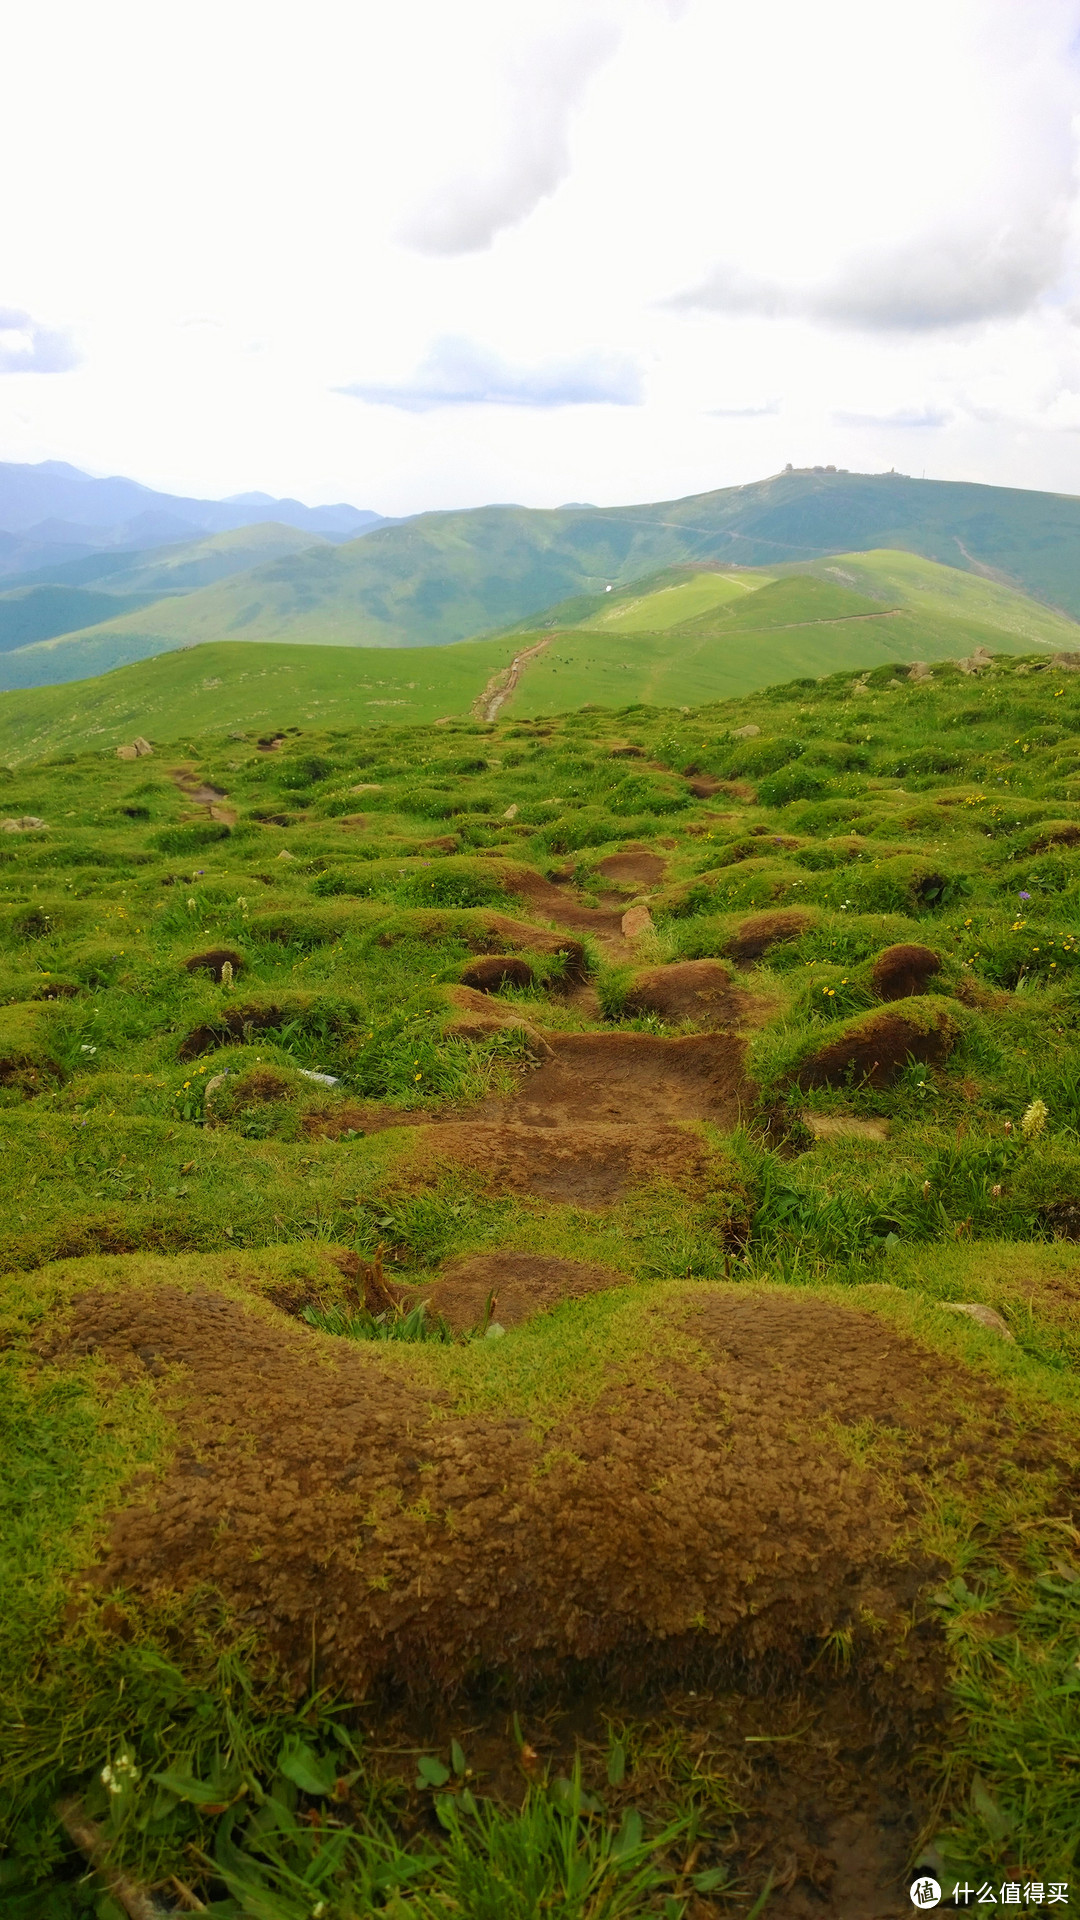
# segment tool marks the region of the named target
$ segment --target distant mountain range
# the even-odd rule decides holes
[[[62,583],[156,599],[103,620],[98,600],[83,627],[12,645],[0,655],[0,687],[28,686],[85,677],[180,647],[225,639],[371,647],[437,646],[473,636],[576,623],[596,595],[673,566],[810,567],[840,552],[903,550],[1030,596],[1076,620],[1080,615],[1080,498],[976,485],[808,469],[676,501],[608,508],[572,507],[544,510],[508,506],[425,514],[400,522],[371,524],[363,537],[343,541],[337,529],[319,539],[313,527],[299,550],[276,551],[256,565],[240,552],[208,558],[206,538],[191,548],[191,575],[133,568]],[[220,512],[270,514],[261,503],[172,503]],[[352,513],[354,509],[297,509],[307,515]],[[77,484],[130,489],[130,482],[85,482]],[[72,470],[61,468],[51,478],[65,486]]]
[[[205,500],[162,493],[123,477],[97,478],[63,462],[48,461],[36,464],[0,463],[0,575],[22,574],[111,548],[143,549],[261,523],[274,523],[333,539],[352,539],[385,522],[383,515],[343,504],[310,508],[297,501],[255,492],[225,500]]]

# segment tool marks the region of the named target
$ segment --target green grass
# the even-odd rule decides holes
[[[92,681],[0,693],[0,753],[17,760],[74,748],[114,747],[140,733],[170,739],[228,729],[273,729],[289,725],[343,727],[398,721],[408,725],[466,713],[491,677],[510,661],[521,643],[501,640],[465,643],[452,649],[356,650],[337,647],[257,646],[235,642],[211,643],[189,652],[170,652],[114,671]]]
[[[1004,587],[900,553],[836,556],[815,576],[667,572],[604,596],[564,607],[568,625],[447,647],[355,648],[215,641],[134,664],[78,686],[34,687],[0,694],[0,752],[13,761],[89,745],[115,746],[139,733],[165,738],[229,728],[415,723],[466,715],[518,652],[545,638],[550,644],[528,663],[505,711],[546,715],[583,702],[616,706],[636,701],[689,705],[734,696],[791,678],[864,670],[889,661],[958,659],[978,648],[1024,652],[1039,643],[1070,650],[1077,630],[1062,616]],[[838,572],[860,581],[864,594],[830,577]]]
[[[688,1740],[689,1702],[621,1703],[587,1670],[573,1684],[597,1706],[507,1783],[488,1774],[484,1741],[510,1698],[431,1715],[409,1734],[369,1703],[290,1696],[258,1631],[205,1589],[143,1602],[77,1586],[132,1475],[161,1472],[176,1441],[169,1404],[150,1378],[114,1375],[92,1355],[43,1358],[78,1295],[169,1287],[220,1292],[277,1326],[281,1288],[300,1290],[321,1352],[374,1330],[332,1256],[383,1254],[389,1276],[422,1288],[453,1257],[511,1249],[603,1263],[633,1283],[569,1303],[495,1339],[374,1338],[364,1358],[423,1389],[440,1418],[522,1420],[541,1433],[628,1377],[677,1399],[702,1365],[683,1306],[725,1284],[856,1306],[957,1367],[957,1423],[1000,1403],[1016,1459],[1053,1438],[1075,1454],[1080,1251],[1056,1235],[1080,1200],[1080,678],[998,647],[992,672],[969,678],[946,661],[918,684],[866,651],[877,622],[851,621],[863,652],[842,671],[692,708],[598,704],[541,722],[366,725],[298,712],[279,751],[259,751],[263,719],[232,725],[238,679],[152,759],[127,763],[80,740],[0,774],[0,812],[43,817],[44,831],[0,836],[0,1162],[4,1565],[0,1575],[0,1799],[11,1857],[0,1868],[4,1920],[118,1920],[102,1887],[87,1884],[55,1818],[60,1796],[76,1792],[127,1870],[164,1883],[174,1874],[230,1920],[342,1920],[382,1908],[400,1920],[549,1913],[565,1920],[751,1912],[776,1861],[741,1854],[755,1741],[784,1738],[869,1654],[835,1637],[815,1648],[789,1721],[743,1723],[740,1686],[695,1680],[732,1734],[710,1771]],[[449,1034],[451,989],[498,913],[545,930],[514,887],[514,870],[568,873],[587,897],[610,887],[598,863],[628,843],[654,847],[668,864],[651,897],[654,961],[720,956],[746,912],[800,906],[805,927],[737,977],[768,1014],[747,1036],[758,1094],[735,1133],[704,1132],[711,1179],[692,1194],[657,1179],[594,1211],[489,1188],[480,1170],[417,1174],[412,1129],[308,1131],[349,1103],[384,1102],[402,1119],[461,1114],[515,1084],[531,1058],[519,1028],[470,1041]],[[917,1765],[940,1799],[927,1836],[960,1879],[1075,1875],[1080,1794],[1068,1754],[1080,1628],[1080,1568],[1065,1483],[1046,1465],[1003,1467],[992,1488],[929,1468],[911,1538],[931,1567],[910,1606],[940,1643],[953,1711]],[[879,1007],[872,968],[883,946],[913,941],[941,956],[930,994],[892,1009],[925,1026],[944,1012],[955,1044],[935,1066],[909,1062],[889,1087],[857,1078],[801,1093],[792,1070]],[[564,998],[556,969],[489,1004],[546,1030],[641,1030],[623,1017],[628,966],[588,943],[600,1012]],[[217,837],[168,775],[183,763],[226,792],[237,819]],[[887,1122],[888,1140],[838,1136],[811,1145],[805,1116]],[[839,1438],[889,1486],[890,1436],[859,1426]],[[223,944],[244,961],[231,986],[184,968],[186,957]],[[1004,1316],[1012,1343],[946,1308],[975,1301]],[[698,802],[687,769],[739,786]],[[1038,1096],[1049,1121],[1029,1138],[1022,1117]],[[786,604],[815,605],[801,581],[785,580]],[[184,1039],[201,1028],[219,1042],[189,1057]],[[227,1065],[217,1111],[203,1089]]]
[[[43,584],[36,586],[21,585],[0,593],[0,653],[27,647],[65,633],[139,609],[158,596],[148,593],[116,593],[89,588]]]
[[[807,568],[797,562],[797,571],[810,571],[818,578],[866,594],[882,604],[901,606],[925,618],[963,619],[1014,634],[1032,644],[1047,643],[1071,652],[1078,644],[1076,621],[997,580],[961,569],[955,560],[945,566],[915,553],[882,550],[865,553],[836,554]]]
[[[890,607],[838,583],[802,573],[764,583],[750,599],[713,609],[704,609],[681,625],[679,632],[721,635],[765,632],[810,624],[839,622],[852,619],[887,619]]]
[[[616,631],[621,633],[662,632],[698,615],[744,599],[747,594],[758,591],[769,580],[756,574],[712,572],[697,573],[654,590],[620,595],[616,603],[595,613],[578,624],[596,631]]]
[[[689,707],[705,699],[728,700],[786,678],[822,679],[839,672],[857,674],[894,663],[947,661],[965,657],[980,645],[990,651],[1028,653],[1032,642],[988,626],[903,610],[880,620],[823,619],[762,628],[652,634],[601,635],[593,632],[556,633],[548,649],[529,663],[506,710],[524,716],[555,715],[580,702],[613,707],[638,702]],[[736,610],[748,618],[754,600],[750,600]]]
[[[538,625],[548,608],[561,622],[569,600],[642,581],[662,570],[700,563],[771,569],[856,550],[902,549],[995,581],[1080,616],[1076,561],[1080,534],[1080,502],[1067,496],[912,479],[898,475],[827,474],[823,471],[783,474],[758,483],[674,501],[598,509],[491,507],[419,516],[338,546],[312,544],[149,608],[16,654],[1,663],[9,687],[79,678],[181,646],[235,639],[371,647],[441,645],[528,622]]]

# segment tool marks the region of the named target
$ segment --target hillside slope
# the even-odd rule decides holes
[[[7,686],[74,677],[187,644],[227,638],[373,646],[438,645],[538,618],[572,595],[598,592],[680,563],[723,561],[768,568],[778,563],[802,564],[844,551],[898,547],[983,576],[990,575],[1080,616],[1080,498],[885,475],[830,474],[804,471],[678,501],[605,509],[496,507],[420,516],[332,549],[316,549],[257,568],[251,573],[73,637],[61,649],[5,664]]]
[[[798,680],[806,684],[842,671],[858,674],[889,664],[959,660],[981,646],[991,653],[1031,654],[1030,641],[974,622],[936,618],[929,622],[905,608],[873,615],[743,628],[725,634],[709,628],[698,633],[613,635],[561,633],[530,662],[505,710],[522,716],[560,713],[586,702],[606,707],[640,702],[690,707],[704,700],[736,698],[763,687]]]
[[[947,1889],[1075,1879],[1080,1293],[1080,676],[1000,655],[977,675],[943,664],[916,681],[892,665],[716,705],[411,728],[298,725],[275,744],[227,726],[127,763],[95,749],[0,773],[0,1247],[0,1845],[4,1920],[109,1920],[164,1911],[279,1920],[617,1920],[900,1920],[922,1845]]]
[[[109,592],[143,594],[153,599],[193,591],[276,558],[332,543],[329,536],[292,528],[272,521],[257,523],[188,541],[172,542],[154,547],[97,552],[55,566],[20,575],[7,591],[19,591],[38,585],[93,588]]]
[[[0,762],[16,763],[49,754],[93,747],[112,748],[140,733],[161,739],[198,736],[224,727],[269,730],[290,725],[345,726],[386,723],[416,724],[467,713],[492,678],[508,665],[522,644],[516,639],[463,642],[450,648],[398,650],[254,645],[224,642],[157,656],[85,681],[0,694]]]
[[[981,646],[992,652],[1030,652],[1035,644],[1071,652],[1079,630],[1062,616],[1010,591],[909,556],[885,554],[866,572],[867,593],[857,593],[831,575],[848,570],[850,555],[823,576],[667,572],[592,604],[594,616],[578,629],[511,633],[445,647],[394,649],[221,642],[170,652],[84,681],[0,693],[0,756],[13,760],[90,744],[115,745],[135,734],[203,733],[227,715],[229,725],[270,728],[295,722],[361,725],[385,707],[387,719],[407,725],[466,713],[559,713],[580,702],[619,707],[638,700],[690,705],[800,678],[814,679],[844,669],[861,672],[888,662],[959,659]],[[658,606],[663,620],[701,604],[702,597],[715,603],[693,617],[659,631],[637,627]],[[889,573],[905,570],[908,605],[887,591]],[[737,598],[716,601],[735,578]],[[970,605],[986,618],[966,617]]]

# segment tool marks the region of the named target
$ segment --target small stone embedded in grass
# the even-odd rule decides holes
[[[1013,1342],[1015,1337],[1002,1316],[993,1309],[981,1303],[967,1303],[939,1302],[944,1311],[962,1314],[1008,1341]]]
[[[624,939],[635,940],[652,931],[654,924],[649,908],[642,905],[631,908],[621,916],[621,929]]]

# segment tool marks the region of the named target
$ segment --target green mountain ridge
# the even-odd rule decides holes
[[[197,737],[218,725],[231,728],[422,723],[474,714],[547,715],[581,704],[622,707],[640,700],[689,706],[799,679],[812,681],[842,670],[858,674],[887,664],[960,659],[980,646],[995,654],[1071,651],[1077,630],[1072,621],[1012,591],[910,555],[832,556],[832,573],[848,573],[858,559],[864,592],[814,574],[740,574],[736,598],[660,631],[617,626],[620,607],[636,622],[658,603],[664,619],[724,583],[715,572],[667,571],[603,599],[580,627],[545,628],[430,648],[361,648],[224,641],[171,651],[83,681],[0,693],[0,755],[13,760],[91,746],[113,747],[136,734]]]
[[[183,596],[265,561],[330,543],[323,537],[274,523],[264,523],[142,552],[94,555],[22,578],[0,594],[0,652],[22,652],[24,676],[28,665],[66,657],[62,648],[35,654],[34,648],[74,633],[88,636],[77,642],[79,661],[113,663],[111,643],[95,649],[94,630],[135,614],[166,596]],[[39,683],[32,678],[20,680],[23,685]]]
[[[804,574],[772,581],[736,601],[704,610],[693,618],[667,629],[672,637],[724,636],[780,628],[838,622],[847,620],[888,617],[896,608],[836,583]]]
[[[550,620],[574,596],[599,594],[675,566],[733,563],[743,568],[807,567],[843,552],[898,548],[1030,595],[1073,616],[1080,615],[1080,499],[1069,496],[884,475],[801,472],[675,501],[612,508],[544,509],[493,507],[422,515],[338,546],[308,547],[186,595],[6,657],[1,668],[8,687],[74,678],[181,646],[222,639],[387,647],[440,645]]]

